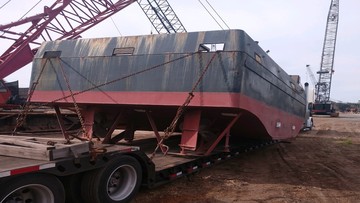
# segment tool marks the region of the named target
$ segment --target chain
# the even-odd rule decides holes
[[[87,133],[86,132],[85,124],[80,111],[80,108],[79,108],[77,103],[76,102],[73,91],[71,89],[70,85],[69,80],[66,75],[62,64],[60,58],[57,58],[59,62],[60,66],[60,69],[62,73],[63,77],[65,81],[71,97],[75,108],[75,110],[79,119],[83,132],[83,133]]]
[[[196,89],[202,80],[205,74],[209,68],[217,53],[218,52],[215,52],[207,64],[205,68],[201,73],[198,79],[192,88],[183,104],[178,108],[176,114],[171,123],[164,131],[164,135],[158,143],[155,149],[151,155],[150,158],[151,160],[155,155],[160,146],[165,146],[163,147],[169,148],[169,147],[163,144],[164,140],[171,136],[175,130],[175,129],[180,118],[183,114],[186,108],[189,104],[195,95],[194,94],[195,89]],[[202,64],[202,56],[201,52],[196,52],[200,54],[199,55],[200,64]]]
[[[96,86],[92,84],[94,86],[93,87],[74,93],[71,91],[70,86],[68,80],[65,76],[64,71],[63,73],[62,63],[60,62],[62,70],[61,70],[65,80],[67,84],[67,86],[70,92],[70,95],[60,98],[56,99],[51,102],[52,103],[72,97],[72,99],[74,103],[75,110],[79,118],[82,127],[84,132],[86,132],[85,125],[83,120],[78,106],[75,99],[75,96],[84,93],[95,89],[99,89],[101,87],[126,79],[145,72],[161,67],[174,62],[188,57],[193,55],[197,53],[198,52],[193,52],[195,53],[190,53],[185,55],[166,62],[140,71],[135,72],[126,76],[119,78],[116,79]]]
[[[56,99],[51,102],[45,104],[45,105],[69,98],[70,96],[72,99],[74,104],[75,110],[79,118],[83,131],[86,132],[84,121],[81,115],[80,109],[76,103],[75,96],[110,84],[117,82],[121,80],[126,79],[145,72],[161,67],[174,62],[191,56],[195,54],[199,54],[200,63],[202,64],[202,56],[201,52],[193,52],[177,58],[155,66],[139,71],[133,73],[128,75],[105,83],[74,93],[72,91],[69,82],[68,78],[66,77],[61,61],[60,64],[61,70],[67,86],[70,92],[70,95],[66,96]],[[215,57],[216,53],[215,52],[205,68],[202,72],[197,81],[193,86],[192,90],[188,94],[188,96],[182,105],[178,109],[176,114],[170,125],[165,129],[165,134],[161,140],[159,141],[157,146],[153,154],[155,154],[158,149],[165,139],[172,135],[177,125],[178,121],[183,114],[185,109],[190,103],[194,96],[194,92],[203,78],[204,75],[210,66],[210,65]],[[13,136],[16,132],[17,128],[21,126],[25,120],[26,117],[30,109],[30,100],[43,72],[48,59],[47,59],[44,64],[36,81],[32,85],[31,89],[29,93],[27,102],[24,109],[23,113],[18,116],[16,126],[13,132]],[[60,57],[56,59],[61,60]]]
[[[198,52],[193,52],[180,57],[174,59],[151,67],[146,69],[141,70],[130,74],[123,77],[112,80],[92,87],[75,93],[73,93],[73,96],[79,95],[92,90],[100,88],[113,83],[129,78],[142,73],[153,70],[166,65],[177,61],[191,56],[197,53]],[[69,95],[53,100],[51,103],[59,101],[71,97],[71,95]]]
[[[16,120],[16,125],[12,133],[13,137],[16,133],[17,129],[21,126],[22,126],[25,121],[27,116],[31,109],[30,104],[31,106],[31,101],[30,103],[33,94],[36,88],[37,84],[38,84],[42,74],[43,74],[44,69],[48,60],[47,59],[42,67],[40,72],[37,78],[36,82],[32,83],[28,96],[28,97],[23,110],[18,116]]]
[[[123,77],[98,85],[94,85],[92,82],[93,87],[74,93],[69,89],[71,93],[71,95],[65,96],[43,104],[43,106],[45,106],[58,101],[64,100],[70,97],[73,99],[76,112],[78,114],[82,127],[85,133],[85,131],[84,122],[80,114],[80,111],[75,101],[74,96],[102,87],[131,77],[151,70],[161,67],[174,62],[191,56],[197,53],[193,52],[166,62],[140,71],[138,71]],[[30,107],[30,103],[33,93],[36,88],[37,84],[38,84],[45,67],[49,59],[47,59],[42,67],[40,73],[37,78],[36,82],[33,83],[31,87],[29,92],[27,101],[21,114],[19,114],[16,120],[17,122],[11,135],[15,135],[18,128],[23,125],[24,122],[28,114],[28,113],[32,108]],[[67,83],[67,84],[69,88],[68,81]],[[82,76],[85,78],[87,77]]]

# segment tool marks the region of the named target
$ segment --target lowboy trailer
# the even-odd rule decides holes
[[[8,138],[7,142],[1,139],[3,143],[8,143],[7,152],[12,153],[18,153],[18,157],[0,155],[0,203],[21,202],[57,203],[70,202],[84,203],[91,202],[128,202],[134,197],[140,186],[152,188],[181,177],[187,176],[245,152],[276,143],[277,141],[258,142],[248,141],[237,147],[233,146],[230,150],[224,146],[217,149],[209,156],[189,155],[182,155],[173,151],[165,155],[158,153],[152,157],[152,151],[156,145],[155,138],[147,138],[135,141],[131,144],[103,145],[93,148],[89,143],[75,144],[68,144],[63,148],[45,149],[41,154],[38,146],[34,149],[28,150],[19,145],[26,145],[25,141],[16,143],[16,147],[9,144],[13,138]],[[20,140],[27,140],[30,146],[45,140],[53,141],[53,138],[39,138],[18,136]],[[180,136],[176,135],[169,138],[169,142],[174,144],[179,141]],[[22,158],[27,156],[31,157],[32,150],[35,158]],[[43,155],[48,151],[49,156]],[[55,150],[64,150],[59,153]],[[174,147],[170,143],[169,147]]]

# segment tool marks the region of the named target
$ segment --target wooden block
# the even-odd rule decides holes
[[[4,144],[15,145],[19,146],[33,148],[38,149],[42,149],[49,150],[47,149],[52,149],[56,148],[54,146],[46,145],[38,143],[32,142],[21,140],[19,140],[15,138],[1,138],[0,140],[0,144]]]
[[[80,143],[68,145],[56,145],[56,149],[52,149],[50,152],[50,160],[54,160],[67,157],[77,157],[82,154],[84,153],[88,153],[90,150],[90,143],[88,142],[82,142]]]
[[[38,160],[47,160],[49,161],[69,157],[77,157],[82,154],[89,153],[90,149],[90,143],[76,140],[71,142],[73,144],[62,144],[65,140],[61,139],[45,138],[40,138],[17,136],[8,136],[0,135],[0,155]],[[47,144],[48,141],[54,141],[58,143],[53,146]]]
[[[0,155],[18,157],[31,159],[40,160],[50,160],[49,151],[50,150],[42,149],[37,149],[25,147],[9,145],[0,144]]]

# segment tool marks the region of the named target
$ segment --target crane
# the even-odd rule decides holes
[[[0,56],[0,77],[1,79],[5,77],[31,62],[38,46],[40,45],[42,41],[70,39],[75,39],[80,37],[80,34],[136,1],[137,0],[89,0],[85,1],[81,0],[56,0],[56,2],[49,7],[45,6],[43,13],[35,15],[4,25],[0,25],[0,38],[4,39],[13,40],[13,44]],[[19,32],[9,30],[21,26],[27,26],[28,28]]]
[[[137,2],[152,24],[153,26],[159,34],[162,33],[177,33],[186,32],[185,28],[179,19],[170,5],[167,0],[138,0]]]
[[[0,105],[4,104],[10,96],[10,91],[2,79],[30,63],[36,53],[38,48],[43,41],[74,39],[80,38],[82,33],[123,9],[137,0],[56,0],[51,6],[44,7],[43,13],[27,17],[11,23],[0,26],[0,39],[11,40],[13,41],[12,45],[0,56]],[[186,32],[184,27],[179,20],[169,4],[166,0],[160,0],[146,1],[138,0],[140,6],[148,17],[155,28],[159,33],[166,31],[167,33]],[[22,28],[26,26],[26,30],[14,31],[17,28]]]
[[[317,82],[315,77],[313,73],[311,67],[310,69],[310,65],[306,65],[307,71],[310,77],[310,79],[313,85],[316,86]]]
[[[334,113],[334,109],[332,106],[330,99],[330,92],[331,88],[332,76],[334,72],[334,60],[337,34],[339,18],[339,0],[331,0],[330,8],[328,14],[326,26],[325,35],[322,52],[321,58],[320,69],[317,73],[319,77],[315,87],[315,92],[316,98],[311,111],[315,114],[326,114],[331,115]]]

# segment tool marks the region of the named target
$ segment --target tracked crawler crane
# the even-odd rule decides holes
[[[334,72],[334,61],[336,42],[338,26],[339,18],[339,0],[332,0],[330,6],[329,12],[328,14],[324,41],[322,54],[321,59],[320,70],[317,72],[319,75],[318,81],[315,88],[315,95],[316,97],[315,102],[313,105],[312,112],[315,114],[324,114],[331,115],[334,111],[330,99],[330,93],[332,80],[332,76]]]

